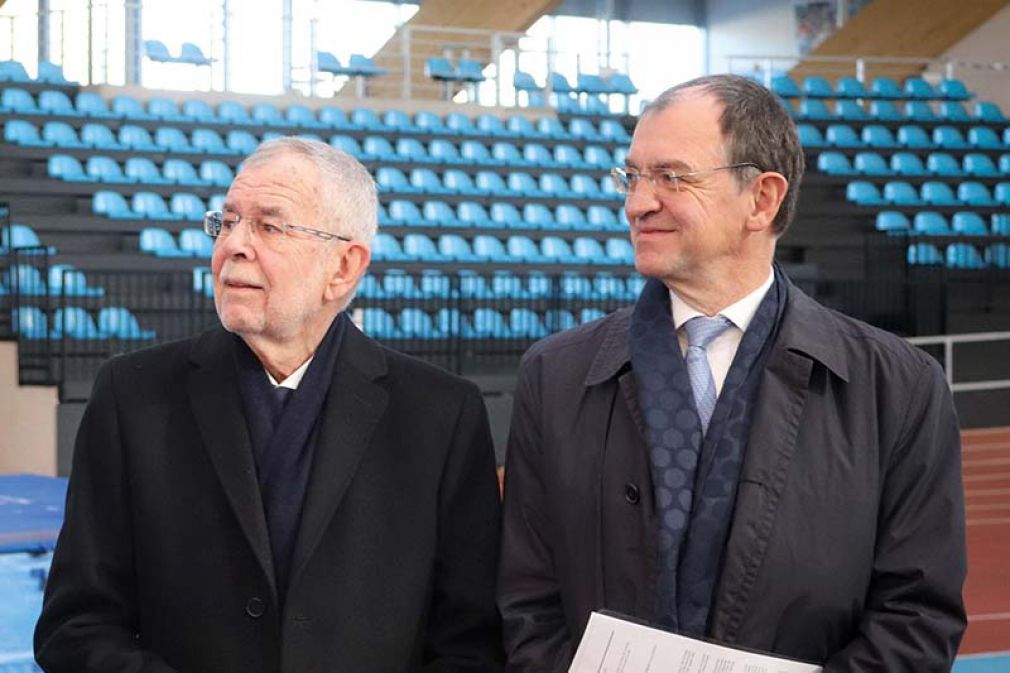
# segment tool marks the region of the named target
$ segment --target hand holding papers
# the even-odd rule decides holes
[[[820,673],[822,667],[767,655],[738,650],[686,637],[594,612],[591,617],[568,673]]]

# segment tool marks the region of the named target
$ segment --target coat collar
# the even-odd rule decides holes
[[[845,382],[849,381],[849,362],[832,313],[812,299],[789,281],[785,279],[788,284],[788,303],[776,347],[800,354],[824,366]],[[585,386],[598,385],[616,376],[630,364],[629,332],[632,309],[626,308],[613,313],[606,323],[606,333],[584,381]]]

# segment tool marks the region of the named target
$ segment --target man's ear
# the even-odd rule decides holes
[[[752,185],[752,207],[747,220],[747,228],[752,231],[762,231],[771,227],[788,190],[788,182],[785,177],[776,172],[763,172],[755,179]]]
[[[365,273],[370,262],[371,253],[368,247],[356,241],[352,241],[338,245],[346,245],[347,249],[341,254],[339,263],[330,276],[324,292],[324,299],[328,301],[341,301],[353,291],[360,279]]]

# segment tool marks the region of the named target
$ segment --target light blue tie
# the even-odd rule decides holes
[[[706,354],[706,348],[714,339],[732,325],[731,321],[723,316],[718,316],[711,318],[699,316],[686,322],[683,327],[687,335],[688,345],[685,361],[703,433],[707,433],[708,426],[717,400],[715,381]]]

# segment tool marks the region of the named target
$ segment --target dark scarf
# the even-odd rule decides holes
[[[236,362],[239,374],[239,385],[252,444],[261,496],[268,528],[279,598],[283,602],[291,569],[290,564],[313,459],[321,412],[333,378],[335,366],[347,319],[342,312],[336,317],[318,347],[297,389],[293,391],[282,409],[273,385],[269,380],[262,364],[241,338],[236,336]]]
[[[704,635],[729,530],[757,386],[786,304],[787,282],[776,265],[773,284],[761,302],[740,343],[713,412],[707,434],[704,438],[672,317],[668,289],[660,280],[648,279],[634,310],[630,328],[631,361],[638,385],[638,398],[646,430],[658,520],[659,572],[657,582],[657,620],[660,625],[694,637]]]

